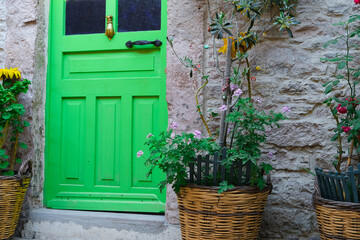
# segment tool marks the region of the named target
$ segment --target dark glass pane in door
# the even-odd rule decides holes
[[[118,32],[141,31],[156,30],[160,30],[161,22],[161,0],[118,0]]]
[[[99,33],[105,33],[105,26],[106,0],[66,0],[66,35],[84,34]]]

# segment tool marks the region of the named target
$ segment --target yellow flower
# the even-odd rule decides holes
[[[249,41],[250,38],[257,42],[257,40],[251,32],[247,33],[248,34],[241,32],[239,35],[238,41],[241,42],[240,46],[240,50],[242,53],[246,53],[247,51],[251,49],[254,44],[254,43]]]
[[[239,51],[243,54],[245,53],[252,48],[253,45],[258,41],[256,35],[255,35],[251,32],[246,34],[241,32],[237,38],[230,37],[231,40],[232,38],[232,45],[231,56],[232,58],[236,58],[236,52]],[[224,54],[226,54],[227,48],[228,43],[227,38],[223,38],[224,44],[224,46],[219,49],[218,52],[220,52]]]
[[[220,52],[224,54],[225,56],[227,49],[228,42],[227,38],[223,38],[224,44],[224,46],[219,49],[218,52]],[[233,37],[230,37],[231,40],[232,38],[232,42],[231,57],[234,58],[236,57],[236,55],[235,42]]]
[[[12,68],[8,69],[6,68],[4,69],[0,69],[0,79],[20,79],[21,77],[21,72],[17,69],[19,68]]]
[[[260,66],[256,66],[256,70],[260,71],[261,69],[261,67]]]

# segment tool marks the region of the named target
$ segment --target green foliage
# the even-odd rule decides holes
[[[268,128],[279,127],[278,122],[287,118],[283,114],[272,111],[268,113],[256,110],[249,98],[239,99],[235,107],[237,110],[227,115],[227,121],[234,125],[233,131],[234,143],[233,148],[229,150],[231,157],[226,159],[226,164],[231,165],[237,161],[241,161],[244,163],[251,162],[251,175],[250,184],[263,188],[265,184],[264,175],[268,173],[272,169],[271,165],[263,163],[259,164],[258,162],[261,157],[261,143],[265,143],[267,136],[266,131]]]
[[[219,39],[222,39],[224,34],[224,32],[232,36],[231,29],[233,26],[231,25],[231,21],[227,20],[226,15],[222,12],[219,13],[216,13],[214,19],[212,19],[212,23],[210,25],[210,30],[211,34],[215,36]]]
[[[332,163],[339,173],[342,160],[342,156],[346,153],[343,149],[343,138],[350,143],[351,146],[348,151],[348,156],[350,160],[353,155],[353,149],[360,154],[360,109],[359,111],[360,98],[357,94],[357,86],[359,82],[360,70],[358,63],[359,61],[359,55],[354,51],[359,47],[355,43],[360,39],[360,29],[359,25],[360,21],[360,15],[351,15],[348,20],[332,25],[339,26],[344,29],[345,34],[337,37],[328,41],[324,44],[324,48],[332,46],[336,46],[341,43],[345,43],[346,49],[343,53],[338,53],[335,57],[329,58],[321,58],[322,61],[328,62],[336,64],[336,71],[337,75],[332,80],[331,78],[322,86],[325,87],[324,93],[329,94],[338,89],[337,86],[342,89],[344,85],[348,87],[345,92],[346,95],[339,98],[332,96],[323,102],[329,107],[332,114],[336,121],[336,126],[332,140],[338,142],[337,150],[338,155],[334,157],[338,159]],[[352,38],[359,38],[355,40]]]
[[[235,187],[233,185],[229,185],[227,181],[224,181],[220,183],[219,186],[218,192],[219,194],[231,189]]]
[[[250,166],[250,181],[238,183],[240,185],[250,185],[264,188],[266,183],[264,178],[272,169],[271,164],[261,163],[261,145],[266,142],[266,130],[278,126],[278,122],[286,118],[281,113],[258,111],[252,100],[251,82],[257,80],[252,74],[253,69],[261,70],[250,65],[250,51],[260,43],[259,38],[265,36],[267,32],[276,27],[281,31],[285,30],[292,37],[291,27],[300,22],[295,19],[295,0],[226,0],[213,12],[209,0],[208,13],[215,12],[215,16],[211,20],[208,30],[213,37],[213,57],[215,70],[222,79],[216,79],[216,83],[220,83],[217,90],[222,91],[218,99],[222,102],[218,111],[208,110],[206,115],[203,114],[202,107],[198,98],[200,93],[211,80],[211,76],[201,71],[208,71],[208,66],[204,64],[197,64],[189,57],[180,58],[174,50],[175,57],[190,71],[190,77],[196,77],[203,82],[195,94],[196,109],[207,132],[208,138],[197,138],[191,133],[178,133],[172,129],[157,136],[150,137],[146,143],[150,149],[150,155],[146,159],[146,163],[150,168],[150,175],[156,166],[166,173],[166,178],[160,185],[160,189],[164,188],[166,184],[172,184],[177,193],[181,186],[187,185],[189,165],[195,161],[196,156],[204,154],[213,154],[226,146],[228,155],[221,158],[223,166],[228,170],[241,162]],[[229,184],[229,176],[222,176],[226,179],[219,185],[219,193],[234,187]],[[275,24],[270,24],[259,21],[264,12]],[[241,96],[243,82],[247,83],[248,98]],[[211,121],[218,121],[212,125],[219,126],[218,130],[212,129],[207,125]],[[208,176],[210,182],[219,182],[219,176]],[[173,38],[167,38],[169,45],[174,51]],[[222,39],[223,45],[218,49],[217,39]],[[233,169],[234,176],[239,175],[239,170]],[[220,64],[220,57],[225,57]],[[223,56],[216,55],[219,51]],[[334,81],[331,86],[337,85]],[[225,63],[224,69],[221,63]]]
[[[145,143],[149,146],[150,155],[146,160],[145,165],[149,166],[150,168],[148,175],[150,175],[155,167],[159,167],[166,175],[166,179],[160,183],[160,191],[168,184],[173,184],[174,191],[178,192],[181,186],[185,186],[188,175],[188,168],[189,164],[194,162],[195,157],[199,154],[208,153],[212,154],[213,153],[219,151],[219,146],[213,142],[211,138],[198,138],[192,133],[183,132],[178,134],[172,129],[162,132],[157,136],[151,136]]]
[[[19,145],[22,149],[27,149],[27,145],[24,143],[18,143],[20,133],[24,132],[24,127],[31,125],[27,122],[21,120],[21,116],[24,115],[25,111],[24,106],[18,103],[18,97],[21,93],[25,93],[27,92],[30,81],[26,80],[26,79],[22,81],[17,79],[8,79],[4,78],[0,85],[0,175],[11,176],[14,174],[14,166],[16,162],[20,164],[21,159],[16,157],[18,148]]]

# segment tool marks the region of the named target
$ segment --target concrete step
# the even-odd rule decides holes
[[[41,208],[30,212],[28,220],[25,224],[20,239],[57,240],[81,240],[85,239],[90,240],[181,240],[180,227],[176,225],[171,225],[167,224],[163,215],[137,214],[116,213],[108,212],[77,211],[63,210],[58,210]]]

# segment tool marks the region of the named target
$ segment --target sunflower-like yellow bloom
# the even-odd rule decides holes
[[[218,52],[225,54],[226,54],[228,42],[227,38],[223,38],[224,44],[224,46],[219,49]],[[232,38],[232,46],[231,53],[231,57],[234,58],[236,57],[236,53],[235,42],[233,37],[230,37],[231,40]]]
[[[238,50],[243,54],[250,50],[254,44],[253,42],[249,41],[248,37],[249,38],[254,36],[249,33],[248,34],[241,32],[237,38],[230,37],[231,40],[232,38],[232,45],[231,56],[232,58],[236,58],[236,53]],[[218,52],[220,52],[224,54],[226,54],[227,48],[228,43],[227,38],[223,38],[224,44],[224,46],[219,49]],[[252,40],[257,42],[257,39]]]
[[[7,68],[3,69],[0,69],[0,78],[1,80],[6,79],[20,79],[21,77],[21,72],[17,69],[19,68],[12,68],[8,69]]]

